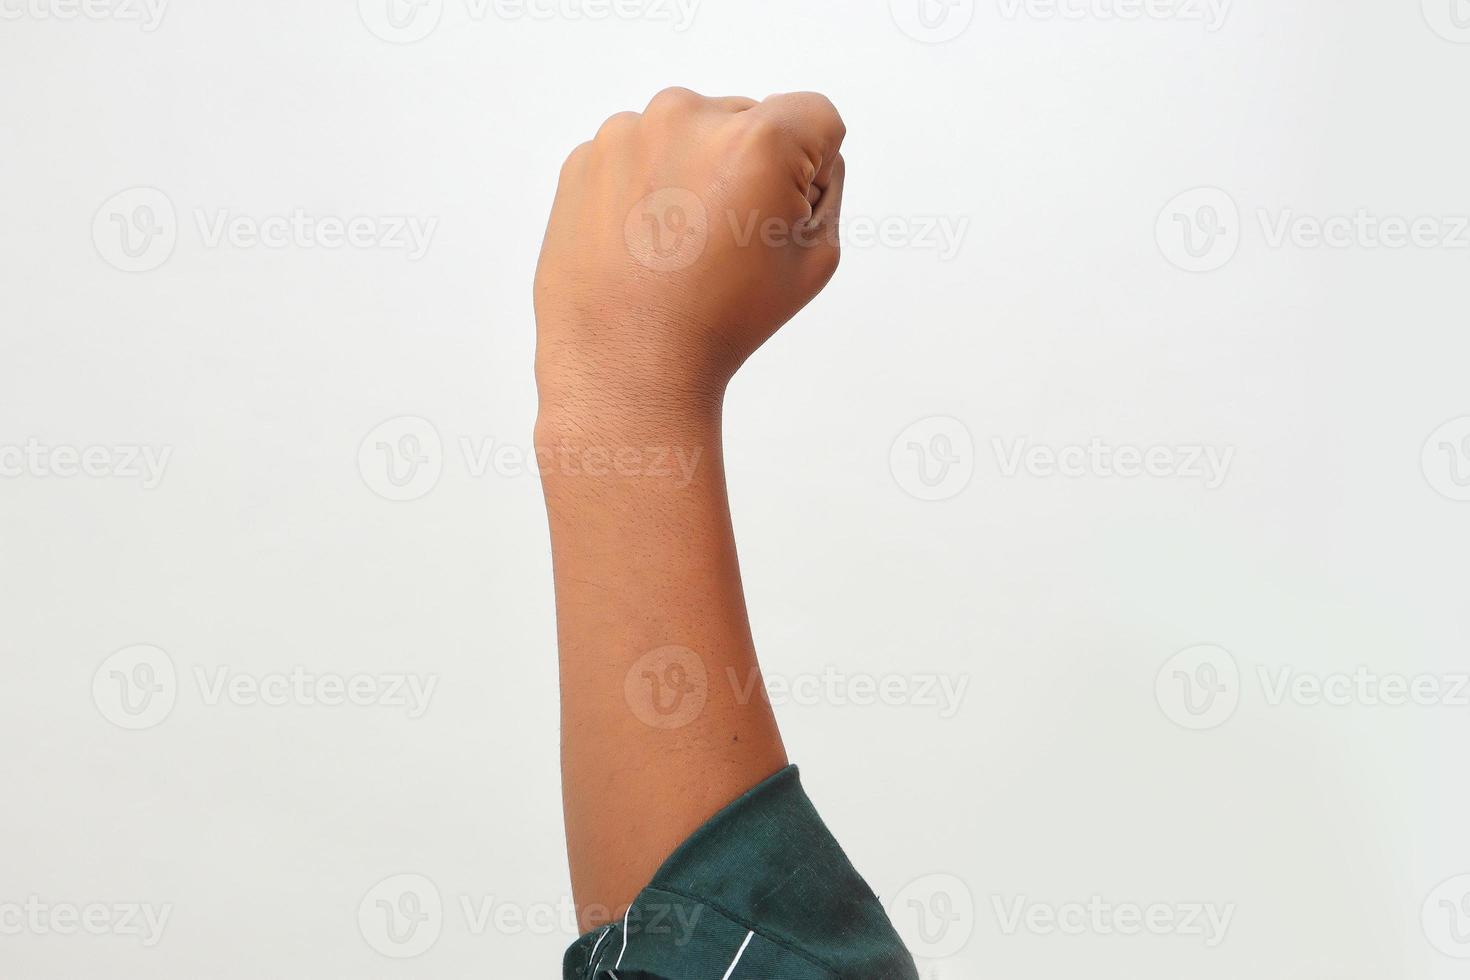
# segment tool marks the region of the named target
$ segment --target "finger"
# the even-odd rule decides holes
[[[818,197],[827,190],[833,178],[834,172],[843,160],[840,149],[828,155],[822,162],[813,178],[813,187],[818,190]]]
[[[838,152],[832,159],[832,164],[828,169],[828,181],[815,204],[810,222],[812,226],[826,229],[834,241],[839,223],[843,192],[845,181],[845,158]]]
[[[836,154],[830,167],[828,184],[813,209],[812,216],[803,228],[799,243],[804,253],[803,266],[809,287],[815,291],[822,289],[835,273],[840,261],[841,252],[840,229],[840,216],[845,178],[845,162],[840,154]]]
[[[830,177],[831,162],[841,147],[846,131],[841,117],[829,99],[817,93],[799,92],[772,95],[750,111],[762,113],[772,119],[812,161],[817,177]]]

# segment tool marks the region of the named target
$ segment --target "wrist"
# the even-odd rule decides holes
[[[687,323],[673,331],[678,341],[671,340],[666,329],[655,329],[650,319],[631,321],[612,317],[595,323],[538,316],[538,341],[535,362],[540,417],[556,424],[611,426],[623,429],[700,426],[718,421],[726,386],[742,361],[718,342],[718,335]]]
[[[604,438],[613,440],[671,435],[677,437],[700,435],[719,425],[727,376],[695,369],[676,358],[659,359],[641,351],[636,358],[594,361],[581,357],[574,359],[539,351],[536,362],[538,399],[537,438],[557,439]]]
[[[563,497],[581,490],[603,496],[615,487],[633,490],[640,494],[682,492],[720,472],[722,465],[719,406],[680,407],[643,405],[633,408],[606,406],[595,408],[585,403],[543,399],[536,421],[534,439],[537,464],[547,496]]]

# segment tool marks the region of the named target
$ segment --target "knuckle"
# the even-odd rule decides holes
[[[840,113],[835,105],[829,97],[821,93],[808,93],[808,97],[812,100],[813,105],[821,111],[832,117],[836,122],[841,123],[841,118]]]
[[[816,92],[800,92],[792,94],[793,105],[799,107],[800,114],[805,118],[816,122],[839,142],[846,137],[846,125],[834,103],[826,95]]]
[[[832,111],[832,130],[839,142],[845,139],[847,132],[847,128],[845,122],[835,108]]]
[[[820,93],[803,93],[810,103],[814,115],[825,119],[830,130],[839,140],[846,136],[846,125],[835,105],[828,97]]]
[[[746,113],[739,117],[742,142],[753,148],[767,150],[786,141],[787,135],[783,127],[775,118],[764,114]]]
[[[675,86],[665,88],[656,93],[648,105],[648,113],[662,113],[683,110],[691,107],[702,100],[698,94],[687,88]]]
[[[628,111],[612,114],[600,126],[595,138],[597,141],[604,142],[622,135],[635,126],[641,117],[639,113]]]
[[[584,142],[573,148],[564,160],[560,170],[560,175],[564,179],[574,174],[580,170],[591,150],[591,142]]]
[[[811,274],[813,282],[818,290],[827,283],[835,274],[840,264],[841,254],[841,248],[834,243],[814,250],[815,254],[811,260]]]
[[[835,112],[835,107],[829,98],[822,93],[811,91],[793,92],[793,98],[816,110],[830,111]]]

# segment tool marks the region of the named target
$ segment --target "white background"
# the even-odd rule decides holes
[[[565,903],[549,550],[536,477],[503,465],[476,475],[460,444],[526,447],[534,415],[530,281],[560,159],[609,115],[676,83],[713,95],[815,89],[831,95],[849,124],[846,222],[890,222],[888,243],[848,247],[839,276],[736,380],[726,409],[732,494],[755,632],[769,675],[968,684],[952,717],[921,698],[865,705],[831,691],[782,703],[778,716],[813,797],[920,955],[925,978],[1460,978],[1470,976],[1470,893],[1464,756],[1470,708],[1449,693],[1467,666],[1470,425],[1464,214],[1470,39],[1447,0],[1333,4],[1240,0],[1210,23],[1168,4],[1127,20],[1098,5],[1069,18],[996,0],[933,9],[943,44],[883,3],[704,0],[684,31],[663,19],[502,13],[448,0],[434,31],[401,45],[374,3],[171,4],[151,31],[106,5],[70,20],[43,0],[0,0],[0,654],[0,975],[17,978],[551,978],[572,931],[538,911]],[[212,243],[202,229],[222,215],[257,223],[298,211],[315,218],[437,218],[427,251]],[[428,709],[214,700],[197,679],[291,673],[437,678]],[[1002,465],[1018,439],[1032,446],[1212,447],[1232,460],[1218,487],[1184,471],[1127,477],[1091,464],[1070,475]],[[1224,936],[1006,928],[1016,901],[1056,911],[1097,898],[1104,903],[1231,909]],[[404,415],[428,421],[442,442],[438,483],[413,501],[387,501],[369,432]],[[1268,697],[1282,670],[1318,678],[1359,669],[1435,682],[1447,702],[1426,706]],[[33,898],[49,907],[140,902],[172,909],[160,942],[125,933],[64,935],[9,914]],[[1378,218],[1436,218],[1443,242],[1392,249],[1358,231],[1341,248],[1272,240],[1282,216],[1320,222],[1362,210]],[[374,924],[381,880],[421,874],[444,905],[405,960]],[[168,655],[150,728],[120,727],[112,653],[144,643]],[[54,474],[55,447],[169,450],[162,477]],[[126,272],[116,217],[136,219],[139,186],[167,196],[143,271]],[[1201,643],[1234,715],[1190,715],[1176,666],[1193,676]],[[925,244],[935,222],[965,229],[954,255]],[[464,908],[511,910],[479,926]]]

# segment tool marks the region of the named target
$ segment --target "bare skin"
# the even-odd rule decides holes
[[[536,434],[553,547],[561,679],[563,796],[573,891],[583,930],[620,915],[671,852],[710,816],[788,762],[774,717],[764,696],[743,594],[725,483],[720,439],[722,399],[729,380],[745,360],[823,288],[838,266],[837,222],[843,184],[842,121],[828,99],[810,93],[713,100],[674,88],[658,94],[644,112],[613,115],[593,140],[574,149],[563,168],[536,275],[538,417]]]

